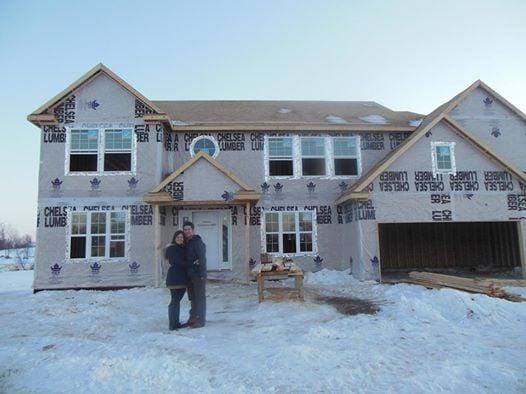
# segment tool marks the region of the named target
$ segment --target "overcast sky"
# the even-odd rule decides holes
[[[479,78],[483,80],[522,110],[526,112],[526,0],[433,1],[417,0],[381,1],[277,0],[241,1],[97,1],[28,1],[0,0],[0,113],[3,123],[0,146],[0,221],[8,222],[24,233],[35,234],[39,151],[39,130],[25,120],[27,115],[101,61],[150,99],[259,99],[372,100],[394,109],[427,113]]]

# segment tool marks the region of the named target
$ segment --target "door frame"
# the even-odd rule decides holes
[[[206,208],[204,209],[199,209],[179,210],[179,221],[181,228],[186,220],[188,220],[195,224],[194,219],[194,213],[212,212],[216,213],[218,230],[219,228],[217,241],[218,243],[218,249],[221,258],[223,254],[222,229],[222,214],[226,213],[227,222],[228,228],[227,227],[228,235],[228,254],[229,258],[228,261],[220,261],[220,269],[207,270],[210,272],[219,271],[232,271],[232,262],[233,258],[232,253],[233,248],[232,246],[233,242],[232,235],[232,226],[231,211],[228,209],[218,209]]]

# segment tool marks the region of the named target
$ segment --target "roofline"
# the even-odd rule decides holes
[[[521,181],[526,183],[526,174],[509,162],[501,157],[485,144],[473,135],[465,128],[446,114],[442,112],[438,115],[422,129],[411,135],[396,149],[391,152],[384,160],[374,167],[356,184],[349,190],[341,194],[336,200],[336,204],[340,204],[349,200],[363,192],[366,187],[395,161],[414,145],[423,135],[443,120],[447,122],[452,128],[457,130],[461,136],[467,140],[482,152],[495,161],[514,175]]]
[[[59,93],[47,101],[41,106],[30,114],[27,118],[31,122],[38,126],[38,124],[35,120],[35,116],[41,115],[44,113],[82,85],[90,80],[97,75],[102,72],[106,74],[122,87],[129,92],[146,105],[159,114],[164,114],[164,112],[138,91],[125,81],[103,64],[99,63],[94,67]]]
[[[212,124],[202,123],[194,125],[172,125],[172,130],[176,132],[199,131],[231,131],[235,130],[246,131],[332,131],[336,132],[343,131],[375,131],[388,132],[399,131],[412,132],[416,130],[416,127],[407,126],[401,126],[358,124],[351,124],[347,125],[337,124],[315,123],[283,123],[277,122],[275,123],[230,123]]]

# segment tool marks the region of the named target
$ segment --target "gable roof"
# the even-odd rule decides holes
[[[362,199],[367,198],[368,193],[364,189],[399,157],[405,153],[418,139],[443,119],[459,131],[462,136],[472,143],[478,148],[496,160],[503,166],[515,174],[524,182],[526,182],[525,174],[517,168],[498,155],[448,115],[456,107],[471,93],[476,89],[480,87],[502,102],[508,108],[526,121],[526,115],[516,107],[482,81],[479,79],[448,101],[438,107],[423,119],[419,127],[405,140],[401,144],[382,159],[365,174],[348,190],[340,194],[336,201],[339,204],[350,199]]]
[[[46,118],[54,115],[50,114],[45,113],[81,86],[101,73],[105,74],[143,103],[159,114],[164,114],[164,112],[155,104],[144,96],[116,74],[103,64],[99,63],[94,67],[59,93],[53,97],[29,115],[28,116],[28,120],[35,123],[42,119],[45,121],[51,121]]]
[[[336,199],[336,204],[340,204],[351,199],[367,198],[367,193],[366,189],[370,183],[406,152],[423,136],[436,125],[440,122],[444,121],[479,150],[488,156],[523,182],[526,183],[526,174],[506,160],[502,158],[484,143],[477,138],[461,125],[443,112],[438,112],[416,131],[400,144],[396,149],[392,151],[363,176],[352,186],[350,190],[344,192]]]
[[[166,178],[157,186],[150,193],[154,193],[162,191],[165,186],[166,186],[185,171],[192,166],[201,159],[203,159],[207,161],[226,176],[239,186],[244,191],[253,191],[255,190],[243,181],[236,175],[206,153],[204,151],[200,151],[192,158],[185,163],[172,173]]]

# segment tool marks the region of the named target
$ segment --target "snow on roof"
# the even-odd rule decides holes
[[[379,115],[373,114],[371,115],[360,117],[361,120],[367,122],[367,123],[380,124],[386,124],[388,123],[386,119],[383,116]]]
[[[286,114],[291,112],[291,110],[287,108],[280,108],[278,111],[278,113],[282,114]]]
[[[333,115],[329,115],[325,117],[325,119],[328,123],[337,124],[347,124],[347,121],[341,117]]]
[[[416,127],[421,126],[419,125],[423,122],[423,118],[418,119],[411,120],[407,123],[411,126]]]

